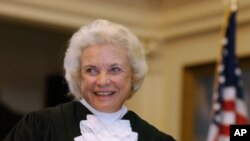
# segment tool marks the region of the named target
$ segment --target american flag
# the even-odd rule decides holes
[[[241,79],[241,71],[238,65],[238,61],[236,57],[235,50],[236,23],[235,21],[237,8],[237,4],[236,1],[231,1],[229,13],[227,19],[227,23],[222,44],[222,48],[220,61],[217,67],[217,76],[215,80],[215,85],[212,110],[213,111],[211,125],[210,123],[207,141],[229,141],[230,133],[230,128],[229,128],[231,124],[247,124],[248,121],[247,110],[246,106],[244,102],[244,93],[242,87],[243,83]]]

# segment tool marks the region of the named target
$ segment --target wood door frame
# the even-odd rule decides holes
[[[182,124],[181,133],[181,140],[184,141],[194,141],[194,127],[193,129],[194,124],[193,119],[194,121],[194,99],[196,86],[195,81],[196,83],[197,78],[205,75],[209,75],[209,74],[213,75],[215,74],[215,70],[216,62],[210,62],[202,64],[188,66],[184,67],[183,72],[183,85],[182,83],[183,90],[182,95],[183,93],[182,106],[182,111],[183,115],[181,120]],[[245,56],[247,57],[241,57],[239,60],[239,65],[241,69],[250,69],[250,56]]]

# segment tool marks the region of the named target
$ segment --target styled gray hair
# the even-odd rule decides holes
[[[135,93],[140,87],[142,83],[147,72],[147,65],[146,61],[145,52],[142,45],[136,35],[131,32],[125,27],[119,24],[114,23],[103,19],[98,19],[87,25],[81,27],[78,31],[74,33],[70,40],[68,48],[67,48],[64,60],[65,78],[68,84],[70,92],[76,99],[82,98],[81,83],[81,77],[80,73],[81,69],[80,66],[80,57],[85,48],[91,45],[106,44],[112,44],[118,47],[122,47],[126,48],[129,60],[130,65],[132,69],[132,73],[133,81],[132,83],[131,94]]]

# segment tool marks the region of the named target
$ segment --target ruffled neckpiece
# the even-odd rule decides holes
[[[129,120],[116,120],[112,122],[106,123],[103,122],[93,115],[87,115],[87,120],[84,120],[80,121],[80,126],[81,134],[83,134],[79,136],[74,138],[74,141],[137,141],[138,139],[138,134],[135,132],[133,132]]]

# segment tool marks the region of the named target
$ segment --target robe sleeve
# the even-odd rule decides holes
[[[160,131],[159,130],[158,135],[156,141],[176,141],[173,137],[164,133]]]
[[[51,136],[52,132],[51,132],[53,127],[49,123],[49,118],[45,116],[45,117],[40,115],[38,112],[33,112],[24,116],[14,127],[11,131],[6,137],[4,141],[44,141],[55,140],[51,138],[54,136]],[[45,113],[44,115],[46,115]]]
[[[138,141],[175,141],[175,139],[171,136],[167,134],[162,132],[141,118],[135,113],[132,111],[130,111],[122,118],[130,120],[131,126],[133,131],[137,132],[138,134]]]

